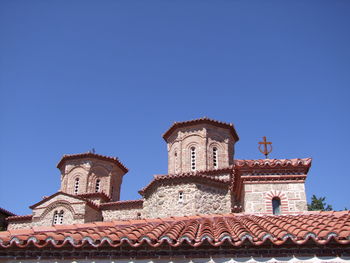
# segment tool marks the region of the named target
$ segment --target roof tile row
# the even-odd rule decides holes
[[[123,244],[133,247],[137,247],[143,244],[147,244],[153,247],[157,247],[164,243],[174,247],[180,246],[185,243],[195,247],[201,246],[205,241],[214,246],[218,246],[228,241],[233,247],[240,247],[247,241],[254,245],[258,246],[270,241],[276,245],[282,245],[289,240],[296,244],[301,245],[311,240],[320,245],[325,244],[333,240],[340,244],[350,244],[350,212],[345,212],[333,212],[307,213],[296,216],[262,216],[235,214],[194,216],[171,218],[106,222],[46,227],[40,227],[24,230],[13,230],[0,233],[0,248],[16,247],[23,248],[33,245],[37,247],[57,247],[70,246],[78,248],[88,244],[94,247],[106,246],[117,247]]]

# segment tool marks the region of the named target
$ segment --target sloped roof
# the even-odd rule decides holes
[[[232,123],[228,123],[222,122],[205,117],[198,119],[180,122],[174,122],[173,124],[163,135],[164,140],[167,141],[167,140],[172,133],[178,128],[180,128],[193,125],[202,124],[208,124],[223,128],[229,129],[235,141],[239,141],[239,138],[233,124]]]
[[[15,214],[5,209],[0,207],[0,213],[10,216],[15,216]]]
[[[159,184],[168,183],[174,183],[195,182],[204,184],[208,184],[212,186],[215,186],[224,188],[228,188],[230,185],[230,180],[219,179],[209,175],[205,174],[206,173],[210,173],[210,171],[205,171],[201,172],[195,172],[185,173],[170,175],[158,175],[154,176],[154,179],[145,187],[138,192],[143,196],[149,192],[150,191],[156,188]],[[232,170],[232,168],[226,168],[227,172],[233,171]]]
[[[80,200],[84,202],[92,208],[96,210],[99,210],[98,205],[97,207],[94,203],[87,199],[83,197],[81,196],[83,195],[73,195],[63,192],[60,191],[44,198],[40,201],[35,204],[34,204],[29,207],[30,209],[34,209],[36,207],[58,195],[63,195],[76,199]]]
[[[117,165],[126,173],[128,172],[128,168],[126,168],[124,164],[122,162],[121,163],[117,157],[111,157],[89,152],[85,153],[77,154],[65,155],[64,155],[57,165],[57,168],[59,168],[63,165],[65,161],[70,160],[85,158],[93,158],[105,161],[111,162]]]
[[[307,173],[309,169],[311,166],[312,158],[296,158],[294,159],[267,159],[245,160],[240,160],[238,159],[234,160],[234,163],[235,169],[241,170],[264,169],[302,169]]]
[[[332,241],[342,245],[350,245],[350,211],[341,212],[308,212],[304,214],[283,216],[262,216],[235,214],[191,216],[173,218],[104,222],[69,225],[58,225],[47,227],[37,227],[29,229],[15,230],[0,232],[0,250],[8,247],[24,249],[33,245],[38,248],[51,247],[60,248],[64,247],[85,248],[90,245],[95,248],[102,247],[118,247],[122,245],[134,248],[145,245],[155,248],[163,244],[173,247],[185,246],[200,247],[205,243],[215,247],[225,243],[233,247],[243,247],[247,242],[257,247],[266,244],[281,246],[287,244],[303,245],[310,241],[318,245],[324,245]]]
[[[104,210],[113,209],[125,209],[142,208],[143,206],[143,200],[141,199],[137,200],[128,200],[111,202],[103,203],[99,205],[100,209]]]

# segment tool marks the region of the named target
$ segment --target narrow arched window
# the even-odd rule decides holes
[[[218,168],[218,151],[216,147],[213,147],[213,154],[212,152],[213,156],[213,166],[215,169]]]
[[[276,197],[275,196],[272,200],[272,204],[273,212],[274,215],[280,215],[281,213],[281,203],[280,198]]]
[[[181,203],[183,202],[184,198],[184,196],[183,191],[179,191],[178,198],[178,202]]]
[[[178,159],[178,155],[176,151],[174,154],[174,173],[177,173]]]
[[[58,211],[57,210],[55,211],[54,212],[52,224],[55,225],[58,223]]]
[[[64,212],[62,209],[58,215],[58,224],[61,224],[62,226],[63,222]]]
[[[197,170],[196,169],[196,149],[195,147],[191,147],[190,152],[191,169],[193,171]]]
[[[100,192],[100,179],[97,179],[96,182],[95,188],[95,192]]]
[[[74,190],[74,194],[78,194],[79,186],[79,178],[77,178],[75,179]]]

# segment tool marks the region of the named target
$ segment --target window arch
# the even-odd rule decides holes
[[[218,167],[218,151],[217,147],[213,147],[212,152],[213,162],[213,166],[216,170]]]
[[[79,188],[79,178],[77,178],[75,179],[74,190],[74,194],[78,194]]]
[[[273,215],[280,215],[281,213],[281,202],[280,198],[276,197],[275,197],[272,199],[272,203]]]
[[[190,158],[191,170],[194,171],[196,170],[196,149],[195,147],[191,147],[190,150]]]
[[[100,192],[100,187],[101,189],[100,185],[101,187],[101,183],[100,179],[97,179],[96,181],[95,188],[95,192]]]

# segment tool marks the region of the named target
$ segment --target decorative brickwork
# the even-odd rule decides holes
[[[244,212],[248,213],[257,214],[272,214],[272,201],[273,197],[279,197],[281,200],[281,214],[297,214],[307,210],[306,196],[305,194],[304,183],[267,183],[265,184],[261,183],[257,184],[251,183],[245,183],[244,186]]]

